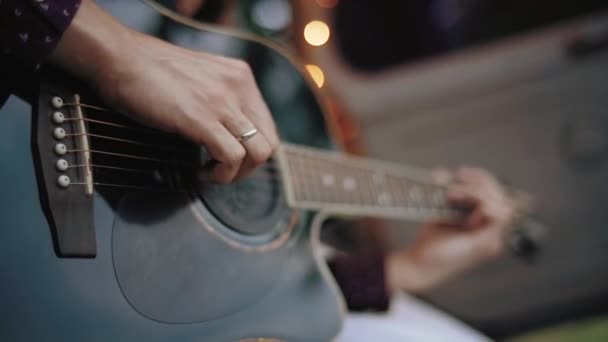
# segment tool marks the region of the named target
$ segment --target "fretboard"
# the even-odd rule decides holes
[[[426,171],[397,164],[350,156],[343,154],[283,143],[277,154],[288,203],[293,208],[321,211],[329,214],[344,215],[370,216],[420,221],[421,220],[449,218],[459,214],[447,206],[444,187],[436,185]]]

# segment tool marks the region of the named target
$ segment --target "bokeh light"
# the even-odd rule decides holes
[[[336,6],[338,2],[338,0],[316,0],[317,4],[321,7],[326,8],[332,8]]]
[[[305,66],[308,72],[311,76],[316,85],[320,88],[323,86],[324,82],[325,79],[324,74],[321,68],[314,64],[307,64]]]
[[[306,24],[304,30],[304,35],[306,42],[313,46],[320,46],[325,44],[329,40],[330,34],[330,30],[328,25],[322,21],[317,20],[313,20]]]

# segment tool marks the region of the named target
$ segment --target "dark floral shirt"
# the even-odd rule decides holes
[[[80,5],[80,0],[0,0],[0,21],[2,25],[0,32],[0,45],[3,58],[9,58],[15,63],[19,63],[20,67],[36,69],[48,56],[56,46],[59,40],[75,15]]]
[[[79,8],[81,0],[0,0],[0,108],[9,94],[17,88],[17,84],[22,85],[35,77],[35,72],[54,50],[62,35],[71,22]]]

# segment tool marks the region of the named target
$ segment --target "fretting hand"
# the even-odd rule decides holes
[[[395,252],[389,255],[386,264],[387,285],[394,290],[399,289],[414,292],[423,291],[450,277],[500,255],[504,247],[504,235],[514,217],[514,204],[498,181],[485,170],[474,168],[460,168],[452,175],[443,170],[436,172],[438,182],[444,182],[451,178],[447,193],[448,201],[455,206],[470,208],[470,213],[461,220],[450,222],[433,222],[425,224],[419,232],[413,244],[408,249]]]

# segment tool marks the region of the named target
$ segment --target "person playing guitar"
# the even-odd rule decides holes
[[[222,56],[188,50],[135,31],[121,24],[89,0],[35,1],[3,0],[0,5],[3,27],[0,31],[0,57],[3,74],[1,89],[9,93],[15,83],[27,86],[41,64],[49,64],[68,72],[98,91],[103,101],[112,108],[128,114],[135,120],[150,126],[181,135],[196,144],[205,146],[215,162],[203,171],[203,177],[212,182],[229,183],[246,177],[267,160],[279,145],[279,137],[269,110],[262,97],[249,66],[243,61]],[[338,257],[330,263],[349,306],[354,309],[387,308],[389,295],[398,289],[413,292],[422,291],[462,271],[499,255],[503,248],[503,236],[514,215],[514,205],[499,182],[487,171],[466,167],[454,171],[440,170],[435,174],[437,181],[448,185],[448,201],[455,206],[470,209],[465,218],[450,222],[428,222],[424,224],[414,244],[405,250],[394,252],[371,263],[354,258]],[[187,15],[193,14],[203,1],[179,1],[177,8]],[[362,297],[357,291],[363,285],[378,289]]]

